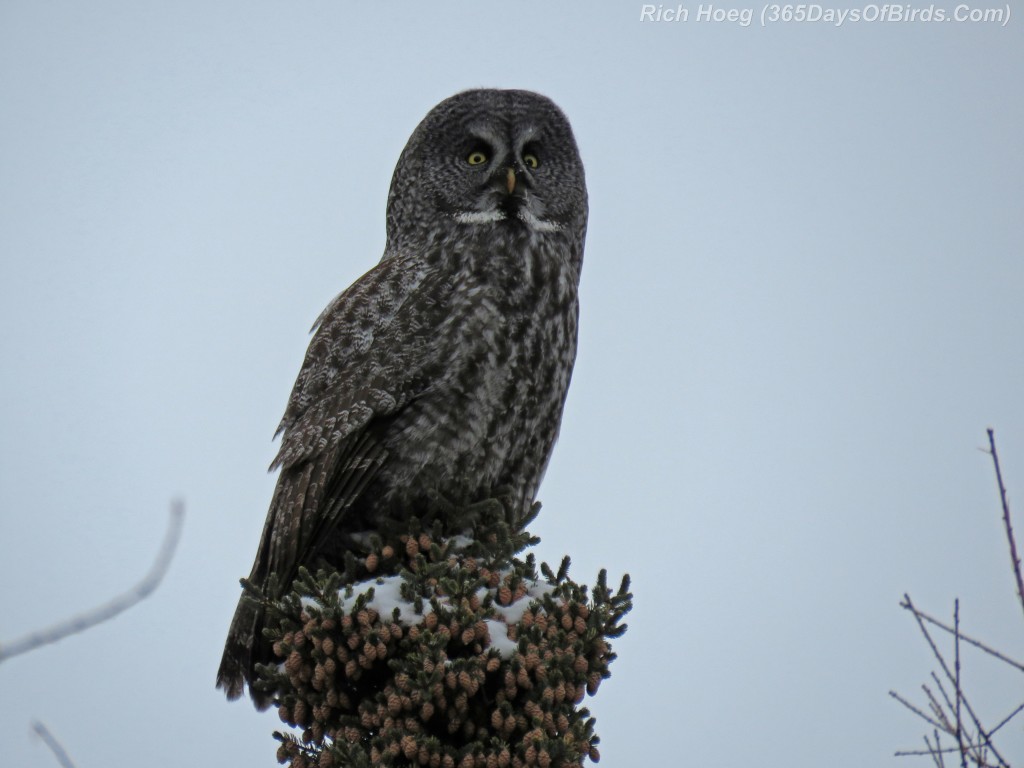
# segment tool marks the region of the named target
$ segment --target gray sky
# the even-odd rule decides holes
[[[28,722],[43,719],[83,767],[155,764],[274,766],[276,716],[225,702],[212,684],[241,576],[248,573],[275,478],[264,473],[276,449],[271,439],[321,307],[380,258],[389,175],[410,132],[434,102],[469,86],[523,87],[551,95],[571,117],[586,165],[592,208],[582,288],[581,348],[558,447],[541,491],[540,558],[572,554],[576,579],[592,582],[599,567],[632,574],[636,604],[609,679],[594,700],[604,765],[915,766],[892,751],[921,744],[922,725],[886,695],[891,687],[914,697],[934,664],[910,617],[897,604],[905,590],[930,611],[948,616],[958,596],[964,626],[1021,659],[1024,647],[984,429],[995,427],[1012,498],[1024,499],[1024,253],[1024,42],[1021,23],[782,23],[756,21],[750,24],[699,22],[640,22],[642,3],[176,2],[5,2],[0,10],[0,642],[101,601],[143,575],[159,545],[171,496],[183,495],[189,511],[180,551],[162,588],[138,608],[90,632],[0,665],[2,763],[55,766]],[[1020,700],[1021,683],[974,655],[966,656],[965,686],[991,725]],[[1024,761],[1019,721],[1007,755]]]

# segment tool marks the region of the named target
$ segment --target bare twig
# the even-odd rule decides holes
[[[963,699],[960,674],[961,670],[960,653],[959,608],[959,598],[954,600],[954,639],[955,659],[954,663],[955,675],[954,685],[955,689],[955,738],[960,749],[961,761],[961,768],[967,768],[967,755],[963,732],[961,709],[961,703]]]
[[[949,721],[944,710],[928,686],[923,684],[921,687],[925,694],[929,702],[929,706],[934,716],[942,730],[949,734],[955,734],[955,728]],[[945,692],[940,683],[938,684],[945,698]],[[933,677],[938,683],[938,679],[933,673]]]
[[[932,756],[938,768],[945,768],[945,764],[943,754],[943,749],[941,745],[941,738],[939,730],[935,730],[934,733],[935,742]],[[926,738],[926,744],[927,742],[927,736]]]
[[[1024,703],[1020,703],[1014,710],[995,726],[991,729],[990,734],[991,735],[998,731],[1018,714],[1024,710]]]
[[[32,721],[32,730],[39,736],[54,755],[62,768],[75,768],[75,765],[65,749],[49,730],[43,722],[39,721]]]
[[[931,672],[931,676],[943,697],[946,706],[951,712],[955,710],[955,706],[950,698],[943,685],[941,680],[934,671]]]
[[[933,733],[924,737],[926,750],[905,750],[896,752],[896,756],[929,755],[938,768],[945,768],[944,755],[959,753],[959,768],[966,768],[971,765],[981,768],[1010,768],[992,741],[993,735],[1024,710],[1024,703],[1017,706],[993,728],[986,732],[970,703],[964,687],[961,640],[1023,673],[1024,664],[1012,659],[981,642],[962,633],[959,612],[959,599],[955,600],[952,627],[917,609],[906,593],[900,606],[912,613],[944,676],[931,672],[934,687],[921,685],[927,701],[926,709],[915,706],[891,690],[889,694],[934,728]],[[996,449],[993,429],[987,431],[1002,505],[1003,518],[1019,599],[1024,608],[1024,580],[1010,517],[1009,505]],[[953,658],[950,664],[930,633],[929,625],[953,635]],[[941,739],[943,733],[957,740],[954,746],[943,746]]]
[[[933,755],[937,753],[947,754],[959,752],[959,748],[955,746],[950,747],[944,747],[937,749],[934,747],[924,750],[898,750],[894,752],[894,756],[916,756]],[[926,734],[925,741],[931,746]]]
[[[905,607],[912,611],[923,634],[946,677],[951,682],[955,682],[955,678],[942,654],[938,649],[927,628],[921,614],[913,604],[908,594],[904,594]],[[976,729],[979,739],[978,748],[985,747],[997,758],[1000,764],[1008,768],[1008,764],[992,743],[989,735],[985,730],[966,696],[961,691],[960,698],[963,708],[968,713]]]
[[[1016,581],[1018,596],[1023,610],[1024,608],[1024,577],[1022,579],[1021,560],[1018,554],[1010,517],[1010,512],[1005,487],[1003,481],[994,439],[994,429],[988,428],[987,432],[998,485],[1003,513],[1003,519],[1010,550],[1013,571]]]
[[[984,760],[978,757],[974,752],[983,753],[983,749],[975,746],[973,737],[969,731],[963,728],[962,718],[958,720],[957,705],[950,697],[941,679],[933,670],[931,677],[942,696],[945,704],[945,709],[939,704],[927,686],[922,686],[929,698],[937,717],[944,726],[944,732],[955,737],[957,741],[957,746],[948,748],[950,752],[960,751],[962,747],[967,748],[971,758],[977,765],[984,765]],[[950,722],[947,711],[951,714],[956,725]]]
[[[1019,706],[990,731],[984,729],[963,690],[960,674],[960,651],[958,642],[963,636],[959,629],[959,606],[957,600],[954,607],[954,627],[950,628],[922,613],[905,593],[901,606],[913,614],[947,681],[953,686],[953,696],[948,693],[942,679],[934,672],[930,674],[941,698],[927,685],[921,685],[928,703],[929,713],[912,704],[893,690],[890,695],[935,729],[935,742],[925,735],[927,751],[899,751],[897,755],[929,755],[938,766],[943,762],[942,753],[960,753],[960,768],[966,768],[969,762],[981,768],[1009,768],[1009,763],[1004,759],[991,740],[994,733],[1024,709],[1024,704]],[[952,670],[926,627],[928,622],[954,634],[955,658]],[[938,737],[941,732],[957,739],[953,747],[942,747]],[[985,647],[985,650],[1013,665],[1018,665]],[[973,728],[968,727],[963,718],[963,712],[967,713]],[[990,754],[996,762],[989,762]]]
[[[960,632],[960,639],[978,648],[988,654],[1021,671],[1024,672],[1024,665],[1010,658],[981,642]],[[909,601],[909,597],[905,596],[905,600],[900,603],[901,607],[912,612],[915,616],[944,631],[951,634],[955,633],[954,628],[950,627],[914,606]]]
[[[898,701],[915,714],[930,724],[937,729],[946,730],[945,726],[934,719],[922,710],[911,703],[895,691],[890,690],[889,695]]]
[[[57,641],[72,634],[77,633],[110,619],[143,600],[158,587],[166,573],[180,537],[184,518],[184,503],[176,499],[171,505],[169,524],[159,551],[148,574],[128,591],[91,610],[49,627],[32,633],[0,646],[0,662],[12,657]]]

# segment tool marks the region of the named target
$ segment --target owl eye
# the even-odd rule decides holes
[[[466,161],[469,165],[474,166],[480,165],[486,163],[488,159],[488,157],[486,153],[480,150],[474,150],[467,155]]]
[[[529,152],[524,153],[522,158],[524,163],[528,168],[532,169],[536,169],[540,163],[538,158],[536,154]]]

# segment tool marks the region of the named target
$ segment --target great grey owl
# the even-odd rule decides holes
[[[522,90],[469,90],[446,99],[432,109],[414,131],[397,162],[388,198],[386,247],[381,261],[331,302],[321,315],[277,433],[284,434],[273,467],[281,469],[249,580],[263,588],[274,573],[281,589],[289,589],[300,565],[310,565],[347,532],[372,530],[375,519],[403,517],[439,495],[458,505],[479,501],[497,487],[509,488],[524,514],[531,506],[558,431],[577,347],[578,291],[588,211],[584,171],[570,125],[558,107],[546,97]],[[240,696],[246,682],[258,707],[271,703],[252,687],[255,665],[273,657],[262,632],[264,617],[259,608],[241,600],[232,620],[216,683],[231,699]]]

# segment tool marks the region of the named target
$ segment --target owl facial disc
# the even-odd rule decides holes
[[[538,205],[538,199],[531,194],[529,183],[522,183],[517,175],[516,168],[508,165],[503,174],[495,174],[492,183],[497,194],[489,200],[494,206],[487,210],[461,211],[454,214],[455,220],[464,224],[477,225],[486,224],[514,219],[520,222],[530,229],[537,232],[550,232],[562,229],[561,224],[543,219],[532,209]]]

